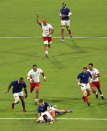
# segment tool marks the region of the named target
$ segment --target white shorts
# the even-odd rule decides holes
[[[90,87],[89,83],[86,84],[82,83],[80,84],[82,84],[81,89],[82,91],[86,89],[87,90],[91,90]]]
[[[18,93],[15,93],[13,94],[15,101],[19,100],[19,96],[24,96],[23,91],[22,91]]]
[[[54,107],[50,107],[50,111],[48,112],[52,113],[53,112],[51,111],[56,109]]]
[[[70,26],[70,20],[65,21],[67,20],[61,20],[61,25],[64,26]]]

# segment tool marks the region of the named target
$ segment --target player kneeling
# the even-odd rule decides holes
[[[55,122],[53,114],[49,112],[45,112],[43,113],[42,113],[40,117],[34,122],[39,123],[44,123],[44,122],[49,120],[51,125],[52,124]]]

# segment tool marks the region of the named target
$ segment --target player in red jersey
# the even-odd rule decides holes
[[[42,27],[42,31],[43,41],[45,45],[45,53],[47,58],[48,56],[48,46],[50,49],[51,42],[52,44],[52,39],[51,34],[53,34],[54,30],[52,26],[50,24],[49,25],[45,19],[42,24],[41,20],[40,22],[39,19],[39,13],[37,13],[37,23]]]
[[[93,92],[96,96],[97,100],[98,98],[98,94],[95,89],[96,86],[98,90],[102,99],[104,99],[104,97],[102,91],[100,87],[101,84],[99,80],[98,81],[98,77],[100,77],[100,75],[99,71],[95,68],[93,68],[93,64],[91,63],[89,63],[88,66],[89,69],[88,70],[92,75],[93,76],[92,79],[93,77],[91,84],[90,82],[91,88]]]

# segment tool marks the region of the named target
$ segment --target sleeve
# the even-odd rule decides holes
[[[12,81],[11,83],[12,87],[16,82],[14,81]]]
[[[53,29],[53,28],[49,23],[49,29]]]
[[[80,73],[77,77],[78,80],[81,76],[81,75]]]
[[[99,72],[97,69],[95,71],[96,75],[100,73]]]
[[[92,77],[91,73],[89,71],[89,76]]]
[[[43,70],[41,69],[38,70],[40,71],[38,72],[43,73]]]
[[[39,107],[38,108],[38,113],[41,113],[41,111]]]
[[[49,107],[49,105],[46,101],[46,106]]]
[[[68,7],[68,12],[70,12],[70,9]]]
[[[23,87],[26,88],[27,86],[25,82],[24,83]]]

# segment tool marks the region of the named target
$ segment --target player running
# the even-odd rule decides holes
[[[64,41],[64,33],[65,25],[67,29],[71,38],[73,37],[71,33],[70,26],[70,21],[69,16],[73,15],[72,14],[69,8],[66,8],[66,4],[64,3],[62,3],[62,7],[63,7],[60,11],[61,27],[61,33],[62,37],[61,41]]]
[[[27,88],[25,81],[24,83],[24,79],[21,77],[20,79],[12,82],[11,83],[8,87],[8,90],[4,93],[9,93],[9,91],[12,85],[13,87],[13,92],[12,90],[15,101],[11,103],[11,109],[14,110],[14,105],[19,103],[19,97],[21,100],[23,108],[23,112],[26,113],[27,113],[25,109],[25,105],[24,96],[22,89],[24,86],[24,91],[26,95],[25,98],[28,96],[27,90],[26,86]]]
[[[43,22],[43,23],[39,21],[39,13],[37,13],[37,23],[42,27],[42,31],[43,41],[45,45],[45,49],[46,57],[48,57],[48,46],[50,49],[51,42],[52,44],[52,39],[51,34],[53,34],[54,30],[52,26],[50,24],[49,25],[45,19]]]
[[[33,65],[33,69],[30,70],[27,75],[27,79],[30,80],[30,92],[32,93],[35,87],[36,92],[35,99],[35,105],[37,105],[37,102],[39,94],[40,82],[40,78],[39,80],[40,74],[41,73],[44,79],[44,82],[46,82],[46,78],[44,73],[42,69],[38,68],[37,69],[37,65]]]
[[[102,93],[102,91],[100,87],[100,84],[101,86],[99,79],[98,81],[98,77],[100,77],[100,75],[99,71],[95,68],[93,68],[93,64],[91,63],[89,63],[88,66],[89,69],[88,70],[92,75],[93,76],[92,83],[90,83],[91,87],[92,90],[94,94],[95,94],[97,99],[98,99],[98,94],[95,89],[96,86],[98,90],[102,99],[104,99],[104,97]]]
[[[91,95],[91,90],[88,82],[89,76],[92,80],[92,76],[90,72],[88,70],[87,72],[87,67],[83,67],[83,72],[79,73],[76,79],[77,82],[80,87],[81,85],[81,89],[83,92],[84,96],[82,97],[85,103],[85,101],[86,101],[88,105],[89,107],[90,105],[90,104],[88,100],[88,97],[87,96]],[[79,79],[80,77],[80,81],[79,83]]]
[[[53,114],[47,111],[43,113],[42,113],[40,117],[34,122],[39,123],[44,123],[44,122],[49,120],[51,125],[52,124],[55,122]]]

